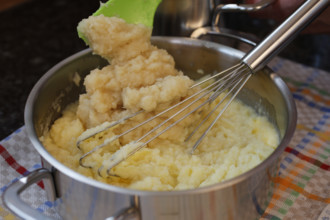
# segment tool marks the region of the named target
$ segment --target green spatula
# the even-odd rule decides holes
[[[135,24],[143,24],[149,27],[153,27],[154,15],[159,4],[162,0],[109,0],[109,1],[101,5],[101,7],[92,15],[96,16],[101,14],[105,16],[110,17],[116,16],[124,20],[128,23]],[[78,36],[87,42],[83,34],[78,31]]]

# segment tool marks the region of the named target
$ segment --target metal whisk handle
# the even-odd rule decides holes
[[[271,33],[251,51],[243,57],[242,61],[250,67],[253,71],[257,71],[262,68],[288,44],[289,44],[294,37],[301,31],[316,17],[330,4],[330,0],[308,0],[301,6],[290,16],[278,27]]]

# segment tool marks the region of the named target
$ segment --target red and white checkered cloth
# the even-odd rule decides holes
[[[273,180],[276,186],[276,188],[269,205],[266,210],[259,210],[263,213],[262,219],[272,220],[285,219],[293,219],[330,220],[330,214],[330,96],[330,73],[279,58],[275,58],[269,66],[282,77],[287,84],[293,94],[297,106],[298,114],[298,121],[296,131],[290,143],[283,153],[279,177]],[[10,136],[0,142],[0,196],[9,184],[23,176],[40,167],[40,158],[38,154],[34,149],[27,136],[24,127],[19,129]],[[41,183],[30,188],[23,193],[22,198],[38,210],[54,217],[58,217],[53,207],[53,203],[46,200],[46,193],[44,192],[42,183]],[[17,218],[6,210],[0,200],[0,219],[8,220]]]

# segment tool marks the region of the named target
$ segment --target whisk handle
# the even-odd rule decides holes
[[[297,34],[301,31],[315,18],[330,4],[330,0],[308,0],[301,6],[290,16],[261,42],[252,50],[242,58],[242,62],[248,65],[253,71],[257,71],[264,67],[265,65],[296,37]]]

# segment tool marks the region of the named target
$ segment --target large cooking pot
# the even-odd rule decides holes
[[[108,185],[86,177],[66,167],[49,154],[39,139],[60,115],[65,106],[77,100],[79,95],[83,90],[82,80],[77,84],[77,74],[83,79],[92,69],[104,66],[107,62],[87,49],[72,56],[61,62],[46,73],[35,86],[30,94],[26,105],[25,114],[26,130],[33,145],[41,156],[43,168],[34,172],[11,185],[3,194],[4,203],[12,212],[25,219],[33,218],[42,219],[48,218],[32,208],[21,200],[19,196],[28,186],[41,180],[45,183],[49,199],[56,200],[56,207],[59,215],[66,219],[103,219],[140,218],[145,220],[164,219],[187,219],[191,220],[212,219],[254,219],[260,217],[268,205],[274,186],[271,181],[278,173],[279,157],[288,143],[293,134],[296,123],[296,111],[292,96],[287,87],[280,77],[267,68],[253,76],[241,92],[238,98],[255,109],[261,114],[266,115],[279,131],[280,144],[272,154],[258,166],[239,176],[223,182],[205,187],[189,190],[163,192],[134,190]],[[153,37],[151,42],[161,48],[165,48],[175,59],[177,67],[193,78],[200,77],[199,69],[203,69],[205,73],[212,73],[231,66],[237,62],[243,55],[241,51],[218,44],[206,41],[185,38],[163,37]]]

